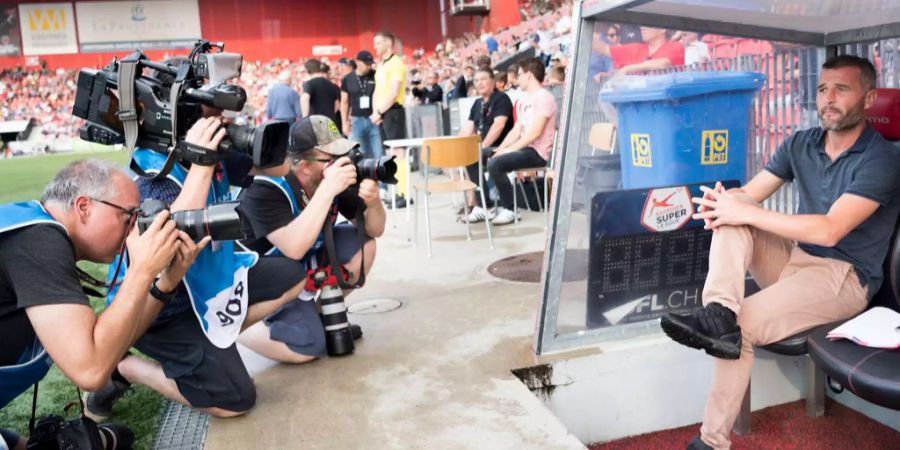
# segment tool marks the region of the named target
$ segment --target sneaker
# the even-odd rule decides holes
[[[482,222],[486,220],[493,220],[495,215],[492,211],[486,210],[480,206],[473,207],[468,216],[469,223],[475,223]]]
[[[741,330],[737,324],[734,312],[719,303],[711,303],[693,314],[666,314],[661,319],[661,327],[668,336],[677,342],[692,348],[703,350],[711,356],[724,359],[736,359],[740,358],[741,342]]]
[[[97,429],[100,433],[104,450],[122,450],[131,449],[135,439],[134,433],[127,426],[116,424],[100,424]]]
[[[504,225],[512,223],[516,221],[520,217],[513,211],[502,207],[498,207],[492,220],[492,225]]]
[[[85,392],[84,397],[84,412],[86,416],[92,419],[96,422],[101,422],[111,415],[114,403],[126,393],[130,388],[130,384],[126,382],[110,379],[105,387],[95,392]]]
[[[699,435],[694,437],[694,439],[690,442],[686,448],[686,450],[713,450],[713,448],[702,441]]]
[[[356,324],[351,324],[349,325],[351,336],[354,341],[359,339],[364,335],[360,326]]]

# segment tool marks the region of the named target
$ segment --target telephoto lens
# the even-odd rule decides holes
[[[322,321],[325,329],[326,346],[329,356],[343,356],[353,353],[355,347],[350,329],[347,314],[347,309],[344,301],[342,289],[338,286],[326,285],[321,288],[320,299]]]
[[[208,236],[217,241],[239,240],[245,237],[241,230],[241,224],[240,217],[236,209],[239,202],[227,202],[212,205],[205,209],[188,210],[173,212],[170,218],[176,223],[176,228],[188,234],[193,240],[198,241]],[[137,220],[138,228],[141,233],[145,232],[159,213],[167,208],[166,204],[159,200],[150,199],[141,203],[141,213]]]

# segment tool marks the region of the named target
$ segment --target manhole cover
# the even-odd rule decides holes
[[[376,314],[381,314],[393,311],[400,308],[404,304],[400,300],[388,298],[379,298],[352,304],[348,308],[348,312],[352,314],[359,314],[363,315]]]
[[[495,262],[488,266],[488,272],[495,277],[507,280],[521,282],[540,282],[544,252],[532,252],[508,257]],[[570,282],[583,280],[587,278],[588,262],[588,251],[581,249],[569,249],[566,254],[566,259],[563,277],[563,282]]]

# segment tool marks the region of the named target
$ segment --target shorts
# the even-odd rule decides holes
[[[136,348],[161,364],[166,377],[175,381],[179,391],[192,406],[198,408],[214,407],[236,412],[247,411],[254,406],[256,399],[255,387],[234,344],[224,349],[215,346],[206,338],[193,310],[157,320],[135,344]],[[248,296],[250,305],[277,298],[305,278],[305,272],[297,262],[286,257],[262,256],[248,272]]]
[[[291,302],[283,306],[264,320],[270,331],[270,339],[283,343],[291,350],[298,354],[310,356],[322,356],[326,355],[324,328],[313,300],[315,293],[304,292],[300,300]],[[333,234],[334,238],[336,255],[341,264],[347,264],[360,249],[357,229],[352,223],[346,222],[335,226]],[[316,268],[328,264],[327,251],[323,247],[316,252]],[[297,266],[307,267],[301,261]],[[350,266],[349,270],[360,270]],[[367,241],[372,238],[364,236]]]
[[[7,447],[0,446],[0,448],[7,448],[11,449],[15,448],[21,438],[17,433],[10,430],[0,428],[0,443],[5,443]]]
[[[382,141],[397,139],[402,139],[406,138],[406,123],[405,108],[396,104],[384,113],[381,125],[382,137]]]

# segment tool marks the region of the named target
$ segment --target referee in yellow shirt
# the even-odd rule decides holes
[[[374,35],[373,45],[379,64],[375,73],[375,86],[373,94],[373,112],[370,118],[373,124],[380,126],[383,141],[406,138],[405,110],[403,106],[406,87],[406,68],[400,56],[394,55],[395,37],[391,32],[381,31]],[[405,207],[406,201],[400,196],[397,200],[397,207]],[[394,154],[393,147],[388,153]]]

